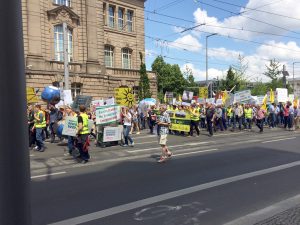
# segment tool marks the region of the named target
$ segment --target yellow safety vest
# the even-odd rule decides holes
[[[191,120],[193,121],[197,121],[201,118],[199,118],[200,116],[199,110],[200,109],[196,108],[190,111],[192,112],[191,115]]]
[[[85,113],[81,113],[80,116],[82,117],[83,121],[83,127],[79,133],[80,134],[88,134],[90,133],[89,130],[88,124],[89,120],[88,115]]]
[[[38,111],[35,116],[39,118],[41,113],[43,114],[43,117],[42,122],[39,121],[35,119],[35,120],[34,124],[35,128],[45,128],[47,126],[46,123],[45,113],[42,111]]]
[[[245,118],[248,119],[252,119],[252,117],[253,113],[251,108],[247,108],[249,109],[244,109],[245,114]]]
[[[228,117],[232,117],[233,116],[233,112],[231,108],[228,108],[227,111],[227,115]]]

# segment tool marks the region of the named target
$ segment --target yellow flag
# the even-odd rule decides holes
[[[298,97],[295,97],[293,103],[294,106],[298,107]]]
[[[261,109],[266,110],[267,110],[267,104],[266,106],[267,102],[267,96],[266,94],[263,100],[263,102],[261,108]]]
[[[228,98],[228,94],[227,91],[224,91],[222,97],[222,103],[225,104]]]
[[[168,102],[167,101],[166,94],[165,92],[164,99],[164,103]]]
[[[274,103],[275,100],[274,93],[271,88],[270,90],[270,102],[273,103]]]
[[[181,102],[182,102],[182,98],[180,94],[178,97],[178,101]]]

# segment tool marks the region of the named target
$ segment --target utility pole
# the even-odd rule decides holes
[[[300,62],[293,62],[293,93],[295,96],[295,76],[294,65],[298,63],[300,63]]]
[[[2,119],[0,129],[0,175],[1,179],[0,184],[0,225],[31,225],[30,194],[30,171],[29,167],[28,132],[28,128],[26,114],[26,89],[24,63],[23,36],[22,23],[21,0],[1,1],[0,14],[0,29],[6,33],[0,36],[0,72],[1,76],[0,89],[0,99],[1,104],[0,117]]]
[[[287,70],[286,72],[286,67],[287,66],[283,65],[283,72],[282,70],[283,78],[283,87],[286,88],[287,88],[287,81],[286,77],[290,75],[289,74]]]
[[[207,35],[206,38],[206,85],[208,85],[208,38],[212,36],[217,35],[217,33],[212,33],[214,34]]]
[[[63,41],[64,47],[64,81],[65,85],[64,86],[64,90],[68,90],[69,88],[69,62],[68,45],[68,30],[67,23],[65,22],[63,23],[63,27],[64,43]]]

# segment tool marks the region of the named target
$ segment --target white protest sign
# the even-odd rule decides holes
[[[106,100],[105,101],[106,105],[114,105],[115,103],[115,99],[114,98],[110,98]]]
[[[294,100],[294,94],[289,94],[288,101],[290,101],[292,104]]]
[[[262,105],[263,103],[263,99],[264,101],[265,96],[257,96],[255,103],[257,105]]]
[[[104,101],[102,100],[95,100],[91,102],[91,105],[95,107],[99,107],[104,105]]]
[[[96,112],[96,124],[99,125],[111,123],[120,120],[120,106],[114,105],[112,106],[105,106],[97,107]]]
[[[244,102],[250,100],[251,100],[251,91],[249,90],[243,90],[245,91],[236,92],[234,95],[234,103]]]
[[[63,129],[62,134],[66,136],[71,136],[75,137],[77,133],[77,129],[78,119],[77,117],[73,117],[69,116],[67,117],[66,118],[65,123]]]
[[[285,88],[276,88],[277,96],[277,101],[280,102],[284,103],[288,101],[288,90]]]
[[[197,101],[199,104],[205,104],[206,100],[205,102],[205,98],[198,98]]]
[[[103,142],[108,142],[117,141],[121,140],[123,128],[122,126],[117,126],[119,127],[105,127],[103,133]]]
[[[64,103],[65,105],[69,105],[73,103],[71,90],[64,90],[63,93],[64,93],[63,100],[64,98]]]
[[[210,99],[206,99],[207,104],[208,103],[212,103],[211,104],[215,103],[215,98],[208,98]]]
[[[223,103],[222,99],[217,99],[216,101],[216,105],[222,105]]]

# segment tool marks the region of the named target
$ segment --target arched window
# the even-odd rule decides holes
[[[59,5],[64,5],[70,7],[71,5],[71,0],[53,0],[53,3]]]
[[[71,89],[72,97],[74,100],[76,96],[81,95],[82,84],[81,83],[77,83],[75,82],[71,84]]]
[[[113,67],[114,65],[114,50],[113,46],[107,45],[105,45],[104,54],[105,52],[105,66],[108,67]]]
[[[59,25],[54,26],[54,41],[55,59],[57,61],[63,61],[64,59],[64,40],[63,25],[61,24]],[[69,62],[73,61],[73,39],[72,30],[68,28],[67,30],[68,40],[68,58]]]
[[[131,50],[127,48],[123,48],[122,51],[122,68],[125,69],[131,69],[131,58],[132,52]]]

